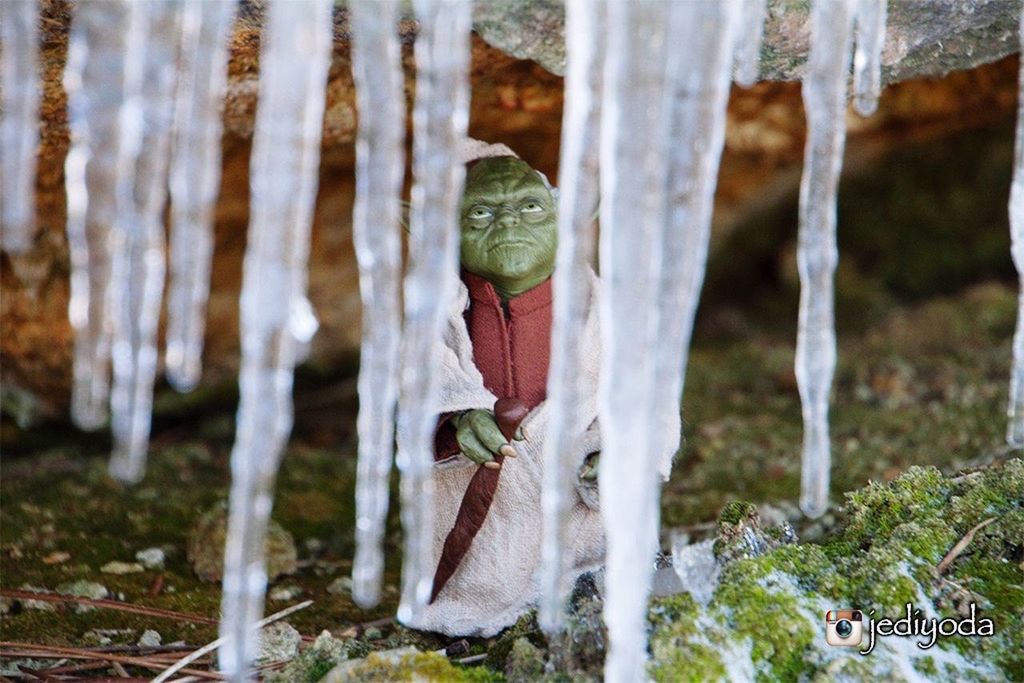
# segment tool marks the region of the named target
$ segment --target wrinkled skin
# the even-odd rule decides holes
[[[468,171],[460,212],[461,264],[464,269],[489,281],[504,302],[544,282],[553,273],[557,244],[557,216],[554,198],[538,173],[523,161],[512,157],[496,157],[481,160]],[[497,425],[492,410],[471,410],[454,417],[456,437],[463,454],[478,464],[495,468],[494,455],[515,456],[514,446],[505,439]],[[591,454],[580,475],[589,480],[596,479],[598,454]]]

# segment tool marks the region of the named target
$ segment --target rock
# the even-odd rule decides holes
[[[505,674],[509,683],[529,683],[540,678],[544,672],[545,660],[543,652],[524,637],[516,638],[506,660],[505,669]]]
[[[71,556],[70,553],[62,551],[54,551],[42,559],[42,562],[47,565],[61,564],[69,560]]]
[[[303,591],[301,587],[297,586],[278,586],[269,591],[268,596],[269,599],[275,601],[288,601],[293,600],[300,596]]]
[[[290,661],[297,656],[302,635],[292,626],[286,622],[281,621],[268,625],[261,630],[259,650],[257,656],[257,664],[268,664],[274,662]]]
[[[269,683],[293,683],[297,681],[320,681],[332,669],[348,658],[348,649],[345,642],[332,636],[329,631],[323,630],[311,646],[306,648],[283,669],[276,671],[269,671],[264,674],[264,682]]]
[[[447,658],[434,652],[421,652],[413,647],[402,647],[369,654],[365,658],[346,661],[335,667],[322,679],[322,683],[356,683],[376,681],[411,681],[415,680],[448,681],[452,682],[474,680],[469,674],[451,664]]]
[[[143,632],[136,644],[141,647],[159,647],[162,642],[162,637],[157,631],[148,629]]]
[[[164,550],[158,547],[152,547],[136,552],[135,559],[141,563],[146,569],[163,569],[166,557]]]
[[[189,534],[187,544],[187,558],[197,576],[203,581],[216,582],[222,578],[224,545],[227,529],[227,503],[221,502],[202,515]],[[266,559],[268,580],[273,580],[280,576],[294,573],[297,568],[297,552],[292,535],[272,519],[269,524],[264,548]]]
[[[130,644],[135,635],[136,631],[132,629],[90,629],[83,634],[83,640],[88,644],[103,646],[114,644]]]
[[[44,611],[56,611],[56,606],[52,603],[40,600],[26,599],[19,599],[18,601],[24,609]],[[18,589],[22,591],[33,592],[48,592],[47,589],[27,584],[22,584]]]
[[[131,562],[111,561],[101,567],[100,572],[109,574],[120,575],[135,573],[139,573],[145,571],[145,566],[136,562]]]
[[[327,586],[326,591],[331,594],[338,595],[350,595],[353,585],[351,577],[347,576],[342,576],[335,579]]]
[[[727,504],[719,516],[717,536],[713,548],[715,556],[719,563],[724,564],[742,558],[758,557],[783,544],[796,542],[796,535],[788,521],[783,521],[779,526],[767,527],[762,524],[757,507],[752,504],[743,502],[735,502]]]
[[[56,591],[61,594],[92,599],[105,599],[109,596],[109,592],[107,588],[101,584],[85,580],[79,580],[62,584],[57,587]],[[92,606],[81,604],[76,604],[72,607],[76,613],[86,613],[97,609]]]

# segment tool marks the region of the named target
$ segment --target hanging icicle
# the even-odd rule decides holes
[[[1011,254],[1020,278],[1020,288],[1017,323],[1013,341],[1013,362],[1009,393],[1007,440],[1008,444],[1015,447],[1024,447],[1024,60],[1021,60],[1019,76],[1018,108],[1013,173],[1009,204],[1009,217],[1011,233]],[[1022,7],[1019,26],[1021,44],[1024,45],[1024,7]]]
[[[113,384],[111,390],[111,420],[114,446],[109,469],[114,478],[135,483],[143,477],[150,432],[153,388],[157,361],[156,335],[163,292],[165,265],[163,214],[167,197],[166,187],[180,18],[179,7],[173,0],[149,0],[132,6],[125,77],[126,97],[121,112],[122,142],[112,248],[110,300],[112,326],[111,355],[113,363]]]
[[[563,629],[568,556],[565,550],[573,546],[567,517],[579,463],[572,456],[574,438],[588,426],[580,423],[578,408],[583,402],[580,383],[583,365],[581,342],[591,299],[588,285],[596,243],[596,213],[598,205],[598,145],[603,47],[606,30],[605,3],[588,0],[569,0],[566,7],[566,42],[568,61],[561,149],[558,202],[559,228],[557,259],[553,279],[553,324],[547,398],[549,419],[544,447],[543,514],[540,625],[548,634]]]
[[[854,84],[854,106],[858,113],[864,116],[869,116],[875,112],[881,87],[881,59],[885,36],[887,15],[887,0],[858,0],[855,23]]]
[[[122,129],[120,111],[125,95],[125,78],[131,11],[130,0],[83,0],[76,5],[63,84],[67,92],[71,143],[65,162],[67,205],[67,231],[71,265],[69,318],[75,333],[71,417],[82,429],[97,429],[107,421],[109,402],[110,323],[108,302],[111,250],[110,230],[115,220],[117,187],[123,167],[119,162]]]
[[[398,389],[399,342],[401,331],[401,194],[404,165],[405,104],[403,94],[404,78],[397,34],[398,0],[357,0],[352,3],[352,58],[358,108],[360,113],[357,142],[356,195],[353,222],[353,238],[360,270],[360,288],[363,305],[362,337],[359,385],[360,408],[357,425],[359,444],[356,496],[356,549],[353,567],[353,598],[361,607],[372,607],[379,602],[384,563],[383,539],[388,505],[390,473],[394,454],[394,420]]]
[[[737,21],[739,21],[738,32],[735,42],[735,81],[743,87],[750,87],[757,82],[759,71],[760,55],[766,11],[767,0],[742,0]]]
[[[4,0],[0,5],[0,146],[4,150],[0,167],[0,195],[3,199],[0,215],[0,247],[11,253],[23,253],[31,249],[35,234],[35,196],[36,154],[39,141],[39,123],[38,118],[40,94],[39,63],[39,6],[35,0]]]
[[[273,501],[273,484],[293,421],[292,389],[298,330],[294,313],[306,294],[310,233],[316,192],[327,73],[332,46],[331,0],[273,0],[269,4],[261,49],[259,91],[250,174],[252,188],[249,233],[245,256],[241,302],[242,361],[237,432],[231,458],[232,474],[220,634],[229,639],[220,652],[220,665],[231,681],[247,680],[255,652],[256,635],[251,626],[261,617],[266,586],[264,538]]]
[[[808,126],[799,204],[799,229],[797,259],[801,290],[795,370],[802,403],[804,426],[800,504],[805,514],[815,517],[824,513],[828,504],[830,457],[828,414],[829,397],[836,359],[833,301],[833,276],[838,256],[836,244],[836,193],[842,162],[846,128],[845,123],[852,43],[855,0],[815,0],[811,12],[811,49],[802,88]]]
[[[404,284],[404,325],[398,430],[404,443],[397,460],[401,473],[402,520],[405,533],[402,595],[398,615],[403,623],[414,619],[429,599],[433,572],[433,458],[432,437],[437,421],[436,372],[439,343],[455,289],[458,266],[458,212],[465,174],[457,153],[466,136],[469,96],[468,72],[471,7],[469,0],[414,0],[414,8],[421,28],[415,46],[417,81],[414,115],[414,184],[411,195],[409,265]]]
[[[670,134],[675,61],[669,59],[670,45],[677,47],[670,27],[673,3],[614,0],[608,3],[608,27],[601,125],[601,230],[599,246],[602,283],[600,294],[602,357],[599,397],[602,450],[599,477],[602,516],[607,540],[604,619],[609,631],[609,649],[605,667],[605,681],[643,680],[646,657],[646,606],[650,588],[654,553],[657,547],[658,507],[656,440],[653,433],[658,427],[656,361],[662,235],[667,219]]]
[[[166,372],[169,383],[180,391],[191,391],[200,380],[206,305],[209,297],[213,242],[214,210],[219,189],[221,166],[220,142],[222,130],[221,109],[227,82],[228,38],[236,3],[228,0],[184,0],[182,22],[179,73],[174,110],[174,138],[169,177],[172,208],[170,222],[170,266],[167,309]]]

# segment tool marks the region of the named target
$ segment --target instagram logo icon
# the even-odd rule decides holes
[[[826,627],[826,642],[832,646],[839,646],[856,647],[861,644],[863,635],[863,616],[861,610],[849,609],[842,610],[829,610],[825,615]]]

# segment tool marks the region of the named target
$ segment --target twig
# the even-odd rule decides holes
[[[978,524],[968,531],[962,539],[956,543],[953,547],[943,558],[937,566],[937,574],[943,574],[949,567],[965,549],[974,537],[975,533],[995,521],[997,517],[992,517]]]
[[[216,619],[158,608],[147,607],[113,600],[95,599],[45,592],[39,592],[15,590],[0,590],[0,597],[22,600],[37,600],[58,603],[67,602],[162,618],[166,618],[214,626],[219,623]]]
[[[127,672],[122,665],[118,662],[112,662],[112,668],[116,675],[120,678],[131,678]]]
[[[221,637],[190,654],[163,671],[160,675],[153,679],[152,683],[162,683],[170,678],[175,673],[179,671],[187,671],[184,667],[206,654],[214,651],[227,641],[228,637]],[[287,608],[267,617],[253,625],[253,631],[292,614],[313,604],[313,600],[308,600]]]
[[[486,652],[483,654],[479,654],[459,659],[454,661],[459,664],[474,664],[483,661],[487,656]]]
[[[100,653],[74,648],[5,641],[0,641],[0,649],[6,649],[14,651],[23,656],[46,658],[56,658],[79,659],[114,662],[160,671],[167,665],[151,658],[125,656],[106,653]],[[185,672],[203,677],[221,680],[224,676],[218,673],[191,669]],[[8,652],[3,656],[15,656]]]

